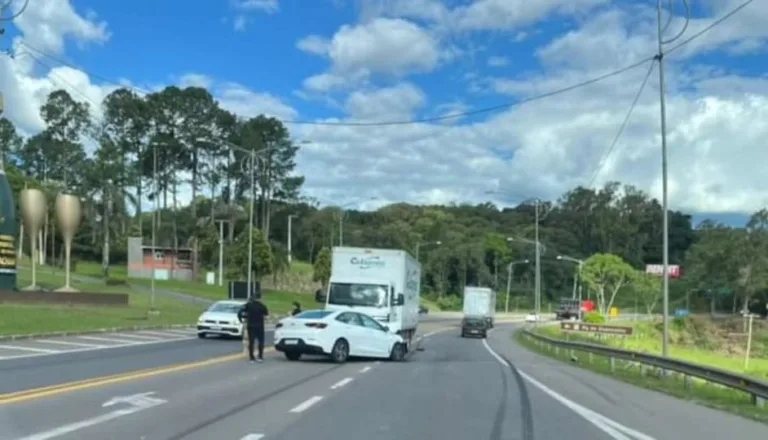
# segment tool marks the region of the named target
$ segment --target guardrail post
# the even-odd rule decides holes
[[[759,408],[763,408],[765,407],[766,399],[763,398],[759,396],[753,394],[752,397],[752,403]]]
[[[682,374],[683,378],[683,386],[685,390],[690,390],[691,385],[690,380],[690,376],[686,375],[687,374]]]
[[[593,353],[589,352],[588,355],[588,361],[591,365],[593,362]]]
[[[615,358],[611,357],[609,359],[610,367],[610,371],[611,373],[615,373]]]
[[[646,374],[646,368],[645,364],[641,363],[640,364],[640,372],[641,376],[645,376]]]

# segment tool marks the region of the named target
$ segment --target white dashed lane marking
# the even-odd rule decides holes
[[[321,396],[313,396],[290,410],[291,413],[300,413],[308,409],[319,402],[325,397]]]
[[[339,381],[330,387],[330,389],[334,390],[342,387],[353,381],[354,379],[350,377],[348,377]]]

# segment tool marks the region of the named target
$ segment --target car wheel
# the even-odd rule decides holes
[[[335,342],[331,352],[331,357],[334,362],[338,363],[342,363],[346,362],[349,356],[349,346],[348,342],[344,339],[340,339]]]
[[[395,343],[392,348],[390,356],[390,361],[400,362],[404,360],[406,352],[404,345],[400,343]]]
[[[198,332],[200,333],[197,333],[198,338],[201,339],[205,339],[207,335],[203,332]]]
[[[301,353],[295,352],[286,352],[284,353],[286,358],[291,361],[296,361],[300,359],[301,355]]]

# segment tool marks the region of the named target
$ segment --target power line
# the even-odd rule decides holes
[[[9,17],[3,17],[0,14],[0,22],[5,21],[11,21],[19,17],[27,8],[31,0],[26,0],[19,10],[15,13],[14,13]],[[0,13],[2,13],[6,8],[10,9],[10,5],[13,0],[9,0],[0,6]]]
[[[394,126],[437,122],[495,112],[551,97],[594,84],[624,73],[655,59],[659,55],[653,55],[613,71],[560,89],[532,96],[516,101],[482,108],[470,111],[453,113],[442,116],[407,120],[379,121],[364,122],[360,121],[344,121],[332,122],[322,121],[292,120],[282,119],[282,123],[290,125],[301,125],[357,127]],[[697,33],[676,45],[665,53],[669,53],[689,43],[705,34],[737,13],[755,0],[747,0]],[[130,85],[119,84],[103,76],[91,73],[72,64],[56,58],[22,40],[22,44],[38,53],[62,64],[81,70],[89,76],[102,80],[106,83],[132,89],[143,94],[148,94],[152,92]]]
[[[732,10],[716,20],[706,27],[677,44],[668,50],[664,54],[666,55],[689,43],[703,35],[730,18],[750,4],[754,2],[754,0],[747,0]]]
[[[595,180],[604,166],[607,160],[611,155],[618,144],[618,142],[625,129],[636,106],[645,88],[656,63],[654,59],[650,65],[648,70],[634,99],[621,125],[608,149],[602,156],[597,168],[594,172],[587,187],[588,188],[593,186]]]

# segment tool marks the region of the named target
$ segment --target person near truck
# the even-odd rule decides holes
[[[302,312],[301,307],[301,305],[297,302],[293,302],[293,308],[291,312],[291,316],[295,316]]]
[[[249,358],[251,362],[257,361],[262,363],[263,359],[265,328],[265,317],[270,316],[267,307],[255,296],[251,296],[248,301],[238,313],[238,318],[241,323],[245,322],[247,331],[248,345],[248,350]],[[254,358],[254,344],[258,339],[258,358]]]

